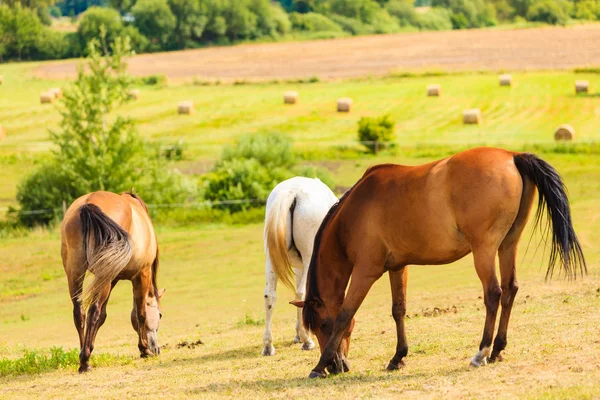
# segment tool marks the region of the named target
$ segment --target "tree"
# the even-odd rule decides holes
[[[89,44],[87,66],[79,68],[77,78],[71,87],[66,89],[60,105],[60,129],[49,136],[56,148],[51,159],[23,181],[18,190],[17,199],[22,207],[18,218],[27,225],[46,224],[54,221],[63,201],[69,202],[86,193],[99,190],[121,192],[135,187],[145,200],[181,201],[186,198],[187,192],[180,179],[165,168],[154,151],[148,151],[137,134],[132,120],[116,113],[117,109],[128,100],[127,91],[131,83],[131,78],[127,73],[125,58],[132,53],[128,38],[117,37],[113,43],[107,43],[105,29],[100,29],[100,40],[94,39]],[[32,214],[27,211],[40,208],[49,211],[42,214]]]
[[[130,44],[135,51],[143,51],[146,47],[147,40],[134,26],[125,26],[118,11],[109,8],[91,7],[85,12],[81,18],[77,32],[80,46],[83,53],[88,48],[87,44],[91,41],[100,37],[101,28],[105,27],[106,43],[113,43],[117,37],[121,36],[130,38]]]
[[[170,38],[171,34],[174,30],[177,22],[166,0],[138,0],[136,4],[132,7],[131,11],[135,19],[134,23],[140,33],[150,40],[152,50],[160,50],[166,48]]]
[[[200,41],[209,20],[206,3],[195,0],[169,0],[169,6],[176,19],[176,24],[173,33],[173,40],[175,48],[186,48],[189,41]]]
[[[34,47],[38,36],[42,30],[42,25],[35,11],[22,7],[18,4],[13,8],[12,31],[14,39],[13,45],[16,50],[18,59],[20,60],[24,52],[27,53]]]

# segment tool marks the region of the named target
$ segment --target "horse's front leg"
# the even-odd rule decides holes
[[[139,338],[138,343],[138,348],[140,352],[140,357],[150,357],[156,355],[149,349],[146,320],[146,299],[152,284],[147,277],[146,271],[142,271],[132,280],[133,286],[135,309],[137,317],[137,330]]]
[[[342,350],[342,341],[351,325],[354,316],[373,284],[381,275],[365,275],[355,273],[352,279],[346,296],[344,300],[340,311],[335,321],[332,333],[322,353],[319,361],[317,365],[310,374],[308,378],[326,377],[325,369],[329,367],[329,370],[334,373],[341,372],[347,372],[349,367]],[[346,340],[349,342],[349,336]],[[349,343],[345,344],[349,347]]]
[[[107,317],[106,308],[111,291],[114,284],[108,284],[100,294],[96,302],[89,307],[87,315],[87,321],[85,335],[79,358],[80,358],[80,362],[79,373],[88,372],[91,368],[89,362],[90,357],[93,350],[96,336],[99,329],[104,323]]]
[[[406,299],[406,291],[408,275],[408,268],[405,266],[398,270],[389,272],[392,295],[392,314],[396,324],[397,336],[397,342],[396,353],[387,366],[387,370],[397,370],[404,366],[403,358],[407,356],[408,350],[405,331]]]

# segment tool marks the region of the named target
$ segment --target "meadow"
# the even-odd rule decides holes
[[[290,291],[280,286],[274,319],[275,357],[262,357],[264,262],[261,224],[158,225],[157,232],[162,256],[159,284],[167,289],[162,305],[160,340],[163,347],[160,357],[147,360],[137,359],[136,335],[130,326],[131,290],[127,281],[118,284],[108,305],[108,318],[97,338],[91,373],[81,376],[71,358],[77,343],[70,301],[60,260],[60,230],[37,229],[24,236],[15,235],[0,239],[0,398],[117,398],[154,395],[169,398],[305,398],[326,397],[359,398],[478,398],[598,398],[600,394],[600,250],[597,245],[600,240],[600,148],[600,102],[594,91],[600,88],[600,75],[567,71],[513,73],[513,87],[499,87],[496,73],[415,73],[309,83],[290,82],[197,85],[181,81],[163,87],[141,86],[141,98],[123,110],[137,120],[141,135],[164,146],[184,139],[184,159],[171,165],[192,176],[205,172],[220,153],[222,146],[244,133],[279,132],[290,135],[304,163],[328,167],[340,188],[351,186],[369,166],[383,161],[417,165],[468,147],[492,145],[518,150],[532,150],[549,162],[563,175],[570,193],[574,222],[588,261],[589,276],[571,282],[559,277],[544,281],[546,255],[537,233],[530,244],[523,239],[517,272],[521,288],[515,302],[504,362],[477,369],[467,366],[478,347],[485,314],[480,285],[469,256],[449,266],[411,267],[409,274],[407,332],[410,352],[404,369],[390,374],[384,369],[394,352],[396,339],[388,280],[384,276],[375,286],[359,311],[350,353],[351,373],[311,382],[305,378],[318,359],[318,350],[306,353],[293,343],[296,310],[286,303],[294,297]],[[7,138],[0,143],[0,210],[14,205],[17,183],[49,150],[48,129],[56,129],[59,117],[56,107],[39,104],[39,92],[68,82],[35,78],[36,64],[0,65],[5,82],[0,88],[0,123],[7,129]],[[362,153],[355,142],[357,119],[387,113],[396,121],[397,149],[375,157]],[[18,360],[33,352],[50,357],[52,347],[62,347],[67,354],[41,372],[27,367],[18,370],[2,367],[3,360]],[[563,122],[576,128],[576,141],[570,145],[554,145],[553,130]],[[462,126],[462,109],[481,107],[484,120],[481,126]],[[194,100],[198,112],[192,116],[177,116],[176,107],[180,100]],[[335,113],[337,97],[353,97],[355,106],[350,114]],[[590,79],[591,94],[575,96],[574,80]],[[283,91],[298,90],[301,98],[296,106],[283,106]],[[425,89],[429,83],[442,84],[441,98],[426,98]]]

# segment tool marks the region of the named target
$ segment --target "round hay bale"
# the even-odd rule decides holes
[[[60,99],[58,98],[62,98],[63,94],[62,90],[59,88],[51,88],[48,92],[53,94],[55,98]]]
[[[428,96],[432,96],[439,97],[441,94],[441,85],[437,84],[432,84],[427,87],[427,94]]]
[[[140,95],[140,90],[138,89],[131,89],[127,91],[127,95],[128,99],[137,100],[139,99]]]
[[[588,93],[589,87],[589,81],[585,80],[586,81],[582,80],[580,81],[576,81],[575,84],[576,94],[583,93]]]
[[[191,115],[195,114],[195,110],[194,103],[191,101],[184,101],[179,103],[178,108],[178,114]]]
[[[508,74],[504,74],[499,76],[499,80],[500,86],[511,86],[512,84],[512,75]]]
[[[53,102],[55,98],[54,94],[50,92],[44,92],[40,94],[40,102],[43,104],[49,103],[53,103]]]
[[[284,94],[284,104],[296,104],[298,100],[299,95],[298,92],[294,91],[286,91]]]
[[[556,141],[569,141],[573,140],[575,135],[575,131],[573,127],[572,126],[567,124],[564,124],[559,126],[555,132],[554,137]]]
[[[352,105],[353,102],[351,98],[339,98],[337,102],[337,111],[340,112],[350,112]]]
[[[4,140],[6,137],[6,132],[3,126],[1,124],[0,127],[0,141]]]
[[[463,113],[463,123],[466,124],[480,124],[482,121],[482,115],[481,111],[478,107],[477,109],[473,109],[465,110]]]

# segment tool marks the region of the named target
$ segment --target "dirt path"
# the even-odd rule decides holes
[[[495,70],[560,69],[600,64],[600,23],[566,28],[552,27],[516,30],[472,30],[384,35],[304,42],[265,44],[254,44],[143,55],[135,56],[130,63],[130,70],[134,75],[164,74],[172,78],[190,78],[231,80],[236,79],[260,80],[317,76],[323,79],[351,77],[372,74],[385,74],[392,70],[436,69],[451,70]],[[76,63],[72,61],[43,64],[36,72],[40,77],[55,78],[75,75]]]

